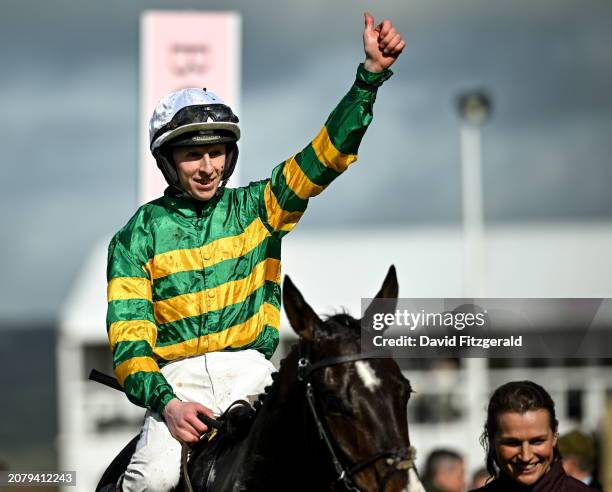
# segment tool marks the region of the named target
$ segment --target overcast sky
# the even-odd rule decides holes
[[[136,207],[138,79],[138,20],[142,9],[232,9],[241,13],[243,30],[241,177],[246,181],[266,177],[273,166],[303,146],[318,130],[331,109],[349,87],[361,55],[362,11],[370,8],[376,19],[390,17],[410,44],[394,68],[395,74],[381,89],[375,109],[375,119],[363,143],[358,164],[313,202],[300,227],[390,224],[405,227],[425,223],[457,223],[460,219],[460,175],[458,119],[453,102],[460,90],[485,87],[494,99],[494,115],[483,129],[483,155],[486,216],[488,223],[529,220],[587,220],[612,218],[612,164],[612,52],[612,4],[604,0],[469,0],[379,0],[368,3],[354,0],[270,1],[100,1],[4,0],[0,3],[0,89],[2,161],[0,168],[0,225],[3,237],[0,319],[54,316],[92,244],[123,226]]]

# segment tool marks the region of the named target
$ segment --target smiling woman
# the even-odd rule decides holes
[[[487,454],[487,468],[493,480],[476,491],[489,492],[504,491],[563,492],[590,491],[589,487],[566,475],[563,470],[557,445],[558,437],[558,424],[553,400],[544,388],[530,381],[509,382],[499,387],[493,394],[489,402],[485,427],[481,440]]]
[[[517,482],[526,485],[532,485],[550,470],[556,453],[557,435],[550,424],[551,417],[548,410],[540,409],[536,410],[529,410],[523,413],[513,412],[502,413],[498,418],[499,428],[495,443],[497,461],[503,471]]]

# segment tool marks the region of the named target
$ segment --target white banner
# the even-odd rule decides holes
[[[161,196],[167,185],[150,152],[148,130],[149,119],[157,103],[165,94],[186,87],[196,87],[207,88],[222,98],[239,117],[241,16],[234,12],[148,11],[141,14],[140,79],[140,149],[138,191],[139,205]],[[232,177],[230,185],[238,185],[237,171]]]

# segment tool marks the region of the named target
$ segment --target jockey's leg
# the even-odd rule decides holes
[[[206,355],[207,367],[207,374],[214,388],[215,406],[223,413],[235,400],[251,400],[264,391],[264,388],[272,382],[271,374],[276,370],[272,363],[263,356],[260,352],[251,349],[238,351],[213,352]]]
[[[122,485],[123,492],[149,491],[164,492],[172,490],[178,483],[180,476],[181,444],[173,438],[162,418],[156,413],[149,410],[146,414],[140,439],[135,452],[125,473]],[[206,406],[216,412],[213,390],[210,380],[206,375],[206,366],[205,355],[181,360],[166,365],[161,371],[173,389],[178,398],[184,401],[196,401]]]
[[[122,487],[123,492],[149,491],[164,492],[172,490],[178,482],[180,477],[180,464],[181,446],[179,442],[172,437],[164,421],[155,412],[147,411],[141,437],[123,478]]]
[[[251,399],[261,393],[267,385],[271,384],[271,375],[275,370],[274,366],[260,353],[254,350],[243,350],[234,352],[215,352],[170,363],[163,368],[162,372],[180,399],[184,401],[197,401],[220,415],[233,402],[240,399]],[[147,411],[142,433],[135,452],[125,474],[122,487],[124,491],[171,491],[180,479],[180,467],[181,445],[170,434],[164,421],[155,412]]]

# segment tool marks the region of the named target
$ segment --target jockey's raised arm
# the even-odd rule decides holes
[[[364,16],[363,46],[366,60],[358,68],[355,83],[333,111],[315,138],[300,152],[292,156],[275,168],[269,181],[265,185],[262,196],[264,207],[262,211],[263,219],[273,233],[285,234],[294,228],[306,209],[309,198],[316,196],[320,193],[351,164],[357,160],[358,147],[365,132],[372,119],[372,109],[378,87],[393,74],[388,70],[395,62],[405,46],[405,42],[389,20],[385,20],[375,27],[373,17],[368,12]]]

